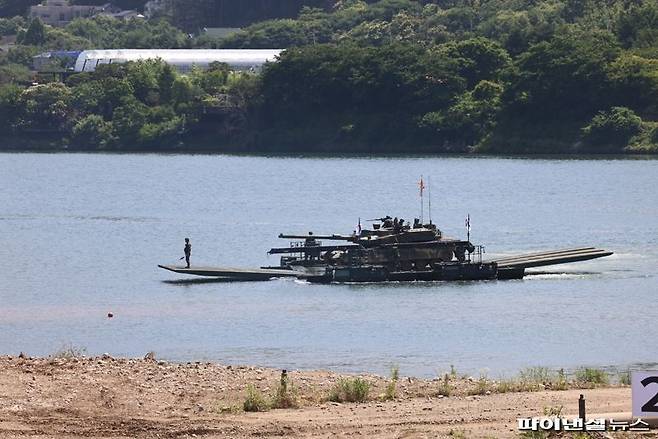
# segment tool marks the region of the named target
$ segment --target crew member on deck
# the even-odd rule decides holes
[[[191,250],[192,246],[191,246],[189,238],[185,238],[184,256],[186,261],[186,268],[190,268],[190,262]]]

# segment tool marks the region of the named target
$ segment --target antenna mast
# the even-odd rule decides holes
[[[429,220],[429,224],[432,224],[432,220],[431,201],[431,183],[430,176],[428,176],[428,202]]]
[[[425,187],[424,185],[423,178],[422,174],[419,183],[420,194],[421,208],[421,213],[420,218],[422,224],[423,222],[423,211],[424,207],[423,192]]]

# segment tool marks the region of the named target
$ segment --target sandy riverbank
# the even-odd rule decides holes
[[[589,413],[610,413],[630,411],[630,387],[613,387],[551,391],[494,393],[468,396],[479,386],[477,380],[454,376],[450,381],[450,397],[438,396],[442,380],[424,380],[402,377],[397,382],[395,400],[380,401],[390,379],[373,375],[361,375],[371,384],[370,401],[362,403],[336,403],[327,401],[327,397],[341,375],[322,371],[289,371],[289,378],[296,390],[299,408],[247,413],[241,411],[248,385],[253,383],[265,396],[273,393],[280,380],[280,371],[271,369],[203,363],[182,364],[140,359],[86,358],[34,358],[0,357],[0,438],[52,437],[175,438],[200,437],[206,438],[281,437],[307,438],[347,436],[396,438],[455,437],[517,437],[516,417],[542,416],[547,408],[563,406],[562,413],[568,415],[577,414],[577,400],[580,392],[586,395]]]

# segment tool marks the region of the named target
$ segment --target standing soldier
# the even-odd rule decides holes
[[[186,268],[190,268],[191,246],[189,238],[185,238],[184,256],[187,265]]]

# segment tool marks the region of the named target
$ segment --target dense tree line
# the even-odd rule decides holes
[[[219,43],[218,47],[290,47],[279,62],[265,70],[262,80],[263,99],[258,120],[271,144],[306,149],[310,144],[322,149],[398,151],[402,150],[524,152],[593,152],[658,151],[658,4],[652,1],[546,0],[533,1],[503,0],[476,1],[454,0],[440,3],[388,0],[371,3],[355,0],[344,0],[331,12],[305,8],[297,20],[275,20],[258,23]]]
[[[141,19],[119,20],[106,16],[98,16],[91,19],[76,19],[63,28],[59,28],[45,25],[38,19],[28,21],[20,16],[9,19],[0,19],[0,35],[16,34],[18,46],[9,50],[23,50],[27,47],[34,51],[55,50],[73,50],[123,48],[180,48],[191,47],[192,41],[189,36],[173,26],[165,20],[154,20],[146,21]]]
[[[340,0],[332,10],[304,8],[296,19],[279,19],[257,23],[226,39],[191,38],[164,20],[117,22],[107,17],[76,21],[61,30],[16,18],[0,21],[0,30],[16,31],[22,45],[0,56],[0,131],[16,138],[33,138],[45,132],[58,143],[83,148],[120,148],[213,147],[220,149],[267,150],[410,152],[478,151],[512,153],[591,152],[658,152],[658,4],[652,0],[451,0],[441,1],[383,0],[369,3],[359,0]],[[26,66],[35,52],[44,48],[77,49],[82,43],[102,47],[160,47],[287,48],[280,60],[265,67],[260,75],[228,73],[225,65],[183,76],[158,62],[136,63],[69,77],[65,84],[51,83],[32,86]]]
[[[133,63],[101,65],[96,71],[70,76],[65,83],[51,82],[23,88],[13,83],[0,88],[0,131],[4,134],[20,134],[43,144],[58,145],[84,149],[163,149],[184,146],[186,138],[193,136],[199,139],[211,132],[213,145],[223,141],[228,144],[232,139],[217,139],[218,131],[231,134],[231,130],[241,129],[246,120],[244,116],[248,103],[245,97],[251,94],[257,77],[253,74],[231,72],[227,65],[217,63],[207,70],[194,70],[188,75],[181,75],[159,59]]]
[[[189,32],[194,32],[205,27],[242,27],[257,21],[275,18],[287,18],[296,17],[301,8],[305,6],[324,8],[329,8],[332,0],[242,0],[238,1],[232,0],[161,0],[161,10],[176,26]]]

